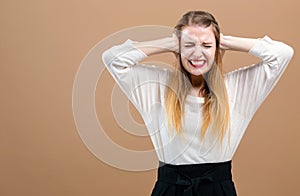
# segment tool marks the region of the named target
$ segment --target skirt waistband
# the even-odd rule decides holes
[[[168,189],[167,187],[171,186],[175,186],[177,192],[177,188],[181,190],[179,195],[186,196],[196,196],[203,195],[215,195],[212,191],[216,191],[217,194],[224,194],[223,190],[229,195],[236,195],[235,189],[232,180],[231,168],[232,160],[226,162],[212,163],[197,164],[177,165],[167,164],[160,161],[159,164],[157,180],[157,187],[152,195],[161,195],[167,190],[175,190],[174,188]],[[214,185],[219,182],[220,186]],[[217,189],[211,189],[211,187],[216,187]],[[222,186],[226,184],[226,189]],[[174,191],[172,194],[175,195]],[[207,194],[205,191],[208,191]],[[222,187],[221,191],[220,187]]]
[[[212,163],[197,164],[179,165],[175,165],[167,164],[163,162],[159,161],[158,175],[157,179],[164,182],[179,185],[189,185],[202,183],[213,182],[217,182],[227,180],[232,180],[231,167],[232,160],[226,162]]]

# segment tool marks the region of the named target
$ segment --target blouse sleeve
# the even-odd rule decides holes
[[[106,67],[118,85],[137,109],[142,115],[149,114],[152,106],[162,100],[162,96],[164,96],[165,83],[167,79],[168,75],[167,69],[157,66],[140,64],[139,62],[146,58],[148,56],[137,48],[134,47],[132,40],[129,39],[122,44],[115,46],[105,51],[102,55],[102,59]]]
[[[282,75],[291,59],[294,53],[293,49],[289,46],[281,42],[273,40],[267,36],[266,36],[257,42],[249,52],[249,53],[254,55],[260,58],[262,60],[259,63],[255,64],[235,70],[226,74],[225,80],[227,83],[227,87],[229,92],[230,102],[233,104],[234,110],[245,117],[251,118],[259,107],[263,102],[274,87]]]

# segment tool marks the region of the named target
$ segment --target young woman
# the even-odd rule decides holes
[[[231,173],[231,160],[252,117],[275,85],[287,66],[293,54],[293,49],[284,43],[273,40],[267,36],[260,39],[245,38],[222,35],[217,22],[211,14],[203,11],[190,11],[181,18],[175,28],[173,36],[145,42],[136,42],[129,40],[104,52],[102,58],[107,68],[122,89],[141,114],[149,132],[159,160],[159,164],[157,180],[152,192],[152,196],[175,195],[207,195],[211,196],[228,195],[236,195]],[[262,62],[238,69],[226,74],[222,73],[222,56],[225,50],[231,50],[247,52],[260,58]],[[150,55],[157,54],[170,51],[176,55],[178,63],[171,69],[142,64],[138,63]]]

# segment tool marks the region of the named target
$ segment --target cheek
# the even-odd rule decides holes
[[[208,51],[208,55],[211,60],[214,60],[215,56],[216,49],[215,48]]]
[[[185,48],[181,50],[181,57],[184,58],[189,58],[187,57],[191,56],[192,52],[193,54],[193,49],[187,49]]]
[[[185,71],[186,70],[189,68],[188,63],[188,59],[185,55],[184,57],[181,53],[181,59],[182,67]]]

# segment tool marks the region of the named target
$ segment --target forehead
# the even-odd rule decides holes
[[[212,25],[211,25],[208,27],[194,25],[192,26],[187,26],[182,29],[182,39],[185,41],[192,41],[209,42],[215,42],[215,36],[214,34]]]

